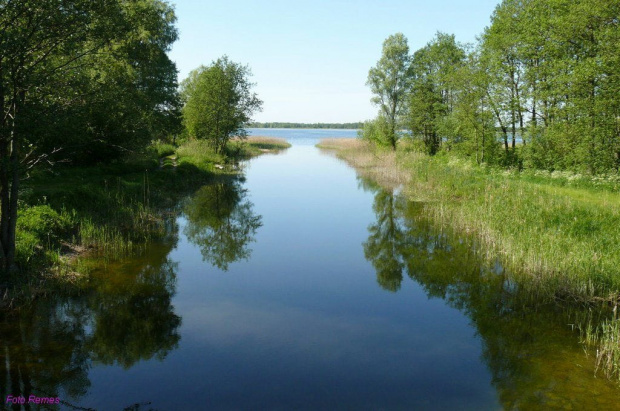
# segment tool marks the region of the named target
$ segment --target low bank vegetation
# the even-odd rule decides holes
[[[360,140],[350,141],[330,140],[321,142],[320,147],[336,149],[338,155],[364,175],[374,179],[383,186],[392,189],[402,185],[404,192],[413,199],[425,202],[424,211],[439,224],[446,224],[476,237],[489,256],[501,255],[503,264],[514,273],[537,284],[540,293],[549,297],[582,301],[603,300],[616,303],[620,287],[620,216],[620,195],[613,177],[606,179],[532,172],[521,173],[514,170],[480,166],[454,156],[442,155],[432,157],[414,150],[404,141],[396,151],[379,149]]]
[[[80,280],[88,270],[81,256],[96,257],[109,261],[140,251],[148,242],[165,235],[169,219],[175,215],[175,207],[179,199],[192,193],[203,185],[239,172],[235,162],[268,152],[276,152],[290,146],[285,140],[257,138],[229,142],[227,149],[230,155],[216,154],[206,141],[188,141],[177,147],[169,143],[154,142],[143,153],[134,153],[126,158],[106,165],[55,167],[51,170],[38,170],[26,181],[17,227],[16,263],[19,268],[10,276],[11,288],[3,293],[2,306],[14,305],[16,300],[32,298],[50,290],[50,285],[63,286]]]
[[[407,197],[421,204],[421,213],[440,227],[448,227],[455,232],[472,239],[477,252],[490,263],[500,262],[518,285],[518,291],[537,304],[556,303],[571,309],[570,322],[580,333],[582,343],[595,348],[597,368],[610,378],[620,378],[617,307],[620,297],[620,193],[615,175],[594,177],[565,173],[536,172],[480,166],[469,160],[446,154],[433,156],[418,152],[409,141],[401,141],[397,150],[379,148],[360,139],[322,140],[318,147],[335,151],[336,155],[355,168],[361,176],[371,178],[388,190],[401,190]]]

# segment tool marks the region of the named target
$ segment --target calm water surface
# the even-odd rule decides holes
[[[614,408],[618,394],[615,384],[593,376],[593,358],[585,355],[562,310],[527,304],[499,266],[485,267],[472,251],[472,243],[426,221],[418,205],[358,178],[351,168],[313,147],[319,137],[348,136],[342,130],[295,130],[289,137],[294,146],[282,154],[259,157],[246,164],[245,178],[204,186],[182,203],[180,216],[169,224],[167,239],[148,248],[144,255],[98,268],[88,289],[80,296],[42,300],[31,309],[1,318],[2,358],[7,368],[0,381],[3,399],[9,394],[59,395],[64,410],[75,406],[104,410],[141,409],[413,409],[592,408]],[[285,131],[260,130],[260,135],[288,136]]]

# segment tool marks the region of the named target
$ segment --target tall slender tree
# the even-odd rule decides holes
[[[411,79],[409,48],[406,38],[401,32],[388,37],[383,44],[382,55],[375,67],[370,69],[367,82],[375,96],[371,101],[379,106],[380,114],[387,123],[387,134],[383,140],[395,151],[398,138],[397,130],[404,110],[407,94],[409,90]]]

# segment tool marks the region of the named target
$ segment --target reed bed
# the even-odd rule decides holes
[[[323,150],[334,151],[337,156],[356,169],[361,176],[371,178],[382,186],[393,190],[409,184],[411,181],[411,175],[407,173],[403,173],[398,166],[398,156],[396,152],[389,150],[377,150],[368,143],[363,140],[355,138],[335,138],[331,139],[322,139],[317,146]]]
[[[265,136],[250,136],[245,140],[249,145],[265,149],[272,149],[283,148],[281,149],[287,148],[292,145],[282,138],[271,137]]]
[[[559,184],[557,179],[538,175],[534,180],[527,174],[479,166],[452,156],[430,156],[400,148],[395,152],[384,151],[362,142],[340,142],[337,138],[321,143],[319,147],[327,147],[352,166],[362,175],[371,178],[384,187],[391,189],[397,184],[402,184],[404,193],[412,199],[425,201],[422,212],[438,225],[449,226],[456,232],[472,236],[480,246],[489,262],[499,259],[525,292],[529,293],[539,301],[553,301],[579,306],[616,307],[620,291],[620,194],[612,188],[601,188],[595,184],[588,185],[581,177],[578,185]],[[597,348],[597,362],[606,375],[620,378],[620,327],[616,318],[597,322],[589,328],[587,342]],[[588,328],[582,320],[577,326],[584,334]]]

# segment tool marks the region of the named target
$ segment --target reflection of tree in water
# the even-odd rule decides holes
[[[8,395],[28,397],[30,395],[42,395],[47,392],[56,393],[61,388],[70,395],[75,396],[83,395],[91,384],[88,378],[88,356],[84,350],[86,335],[84,328],[86,316],[72,306],[54,299],[50,299],[13,313],[0,313],[0,396],[4,402]],[[13,408],[19,409],[19,405]]]
[[[88,284],[80,295],[36,300],[31,306],[12,313],[0,312],[0,398],[6,399],[6,395],[21,396],[57,396],[61,393],[76,400],[87,392],[90,386],[88,371],[92,363],[116,364],[128,369],[137,362],[153,358],[162,359],[178,345],[181,320],[175,313],[171,302],[175,292],[177,264],[167,257],[178,240],[178,228],[172,219],[166,224],[167,232],[160,244],[151,244],[143,255],[117,263],[108,264],[106,269],[97,269],[91,274]],[[188,221],[186,231],[190,240],[199,245],[206,260],[223,269],[231,262],[249,256],[250,252],[247,247],[260,224],[260,217],[252,214],[252,203],[244,201],[245,193],[237,183],[228,182],[202,188],[185,208]]]
[[[30,306],[13,313],[0,313],[0,396],[5,400],[7,395],[20,396],[58,396],[60,392],[75,399],[85,394],[90,386],[88,371],[93,361],[108,364],[118,364],[127,368],[138,361],[153,358],[162,359],[177,346],[180,337],[178,330],[181,320],[174,312],[171,299],[175,292],[176,276],[176,263],[170,261],[167,256],[176,243],[176,235],[167,236],[165,243],[150,247],[148,253],[123,264],[110,264],[106,270],[95,271],[82,295],[70,297],[40,299]]]
[[[482,357],[492,373],[492,382],[498,391],[501,403],[507,408],[535,408],[570,405],[585,408],[596,406],[586,394],[567,399],[565,395],[574,391],[574,385],[593,387],[597,391],[612,395],[615,391],[612,383],[592,377],[592,372],[575,366],[576,362],[592,365],[593,359],[585,357],[574,333],[568,328],[566,310],[546,301],[538,301],[533,288],[522,282],[518,284],[499,266],[489,267],[474,250],[477,246],[466,238],[459,238],[446,230],[437,228],[423,215],[423,204],[407,201],[364,181],[364,188],[375,193],[374,210],[378,221],[369,227],[369,239],[364,244],[365,256],[376,268],[378,281],[383,288],[394,291],[399,289],[403,270],[424,289],[428,296],[444,299],[447,304],[465,313],[471,320],[481,338],[483,345]]]
[[[366,259],[372,262],[377,274],[377,281],[384,289],[394,292],[400,289],[403,276],[402,277],[403,264],[400,249],[404,243],[404,236],[396,202],[393,192],[380,189],[370,181],[360,180],[365,189],[375,191],[375,198],[373,208],[377,221],[368,228],[370,234],[368,239],[363,245]]]
[[[164,359],[168,352],[176,348],[180,337],[177,331],[182,319],[174,313],[171,299],[175,291],[177,263],[169,261],[164,255],[163,261],[153,261],[150,255],[151,260],[139,272],[121,273],[125,277],[133,277],[125,281],[117,282],[114,289],[98,290],[88,302],[93,314],[93,332],[87,342],[87,347],[93,360],[105,364],[118,364],[127,369],[138,361],[153,358]],[[109,282],[109,276],[115,274],[109,273],[100,280]]]
[[[248,244],[253,241],[257,230],[261,225],[261,217],[253,214],[253,204],[245,199],[246,191],[235,181],[227,181],[208,185],[201,188],[190,200],[185,207],[184,211],[187,218],[187,225],[183,231],[191,243],[198,245],[204,260],[222,270],[226,271],[230,263],[243,259],[248,259],[251,254]]]

